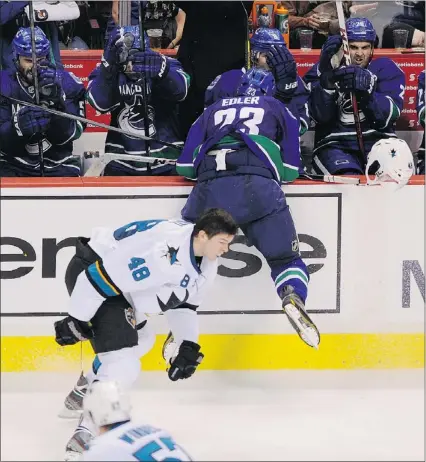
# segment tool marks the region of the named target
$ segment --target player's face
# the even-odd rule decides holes
[[[229,246],[232,241],[234,237],[233,235],[223,234],[225,233],[221,233],[209,238],[205,233],[204,248],[203,256],[207,257],[210,260],[214,260],[218,257],[225,253],[229,250]]]
[[[270,70],[268,65],[267,62],[267,55],[268,54],[259,52],[260,53],[257,53],[255,61],[255,67],[267,70]]]
[[[369,63],[373,53],[373,49],[371,43],[367,42],[350,42],[349,45],[350,55],[352,64],[357,65],[365,69]]]
[[[29,83],[33,83],[33,73],[32,75],[33,63],[32,58],[28,57],[19,56],[19,72],[24,79]],[[47,57],[41,57],[37,58],[37,63],[40,63],[42,61],[47,59]]]

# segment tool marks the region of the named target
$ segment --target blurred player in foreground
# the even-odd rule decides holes
[[[128,395],[123,392],[117,382],[94,382],[88,390],[84,400],[84,411],[88,414],[94,425],[98,430],[98,435],[88,444],[88,449],[83,452],[81,458],[73,460],[90,461],[172,461],[192,461],[190,457],[173,439],[166,431],[149,425],[134,422],[131,417],[131,407]]]

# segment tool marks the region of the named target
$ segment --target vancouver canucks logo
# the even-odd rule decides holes
[[[128,132],[140,135],[152,137],[156,135],[156,129],[154,123],[155,115],[154,108],[148,104],[147,109],[149,124],[149,133],[145,134],[145,124],[143,110],[142,96],[136,93],[133,97],[133,101],[129,104],[125,103],[125,105],[118,114],[117,121],[119,127]]]
[[[179,263],[179,260],[177,258],[177,254],[179,250],[179,248],[177,248],[171,247],[167,245],[168,249],[165,255],[162,256],[166,257],[171,265],[178,263]]]
[[[340,93],[338,98],[339,118],[340,122],[344,125],[354,125],[355,121],[354,120],[354,116],[352,102],[351,98],[346,94]],[[359,116],[361,122],[365,120],[365,116],[361,109],[359,111]]]

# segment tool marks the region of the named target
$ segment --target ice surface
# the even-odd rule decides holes
[[[212,460],[346,461],[355,460],[382,461],[425,460],[424,435],[424,370],[371,371],[296,371],[275,372],[197,372],[191,380],[171,383],[165,373],[147,372],[142,374],[132,394],[133,414],[136,420],[167,429],[195,460],[205,461]],[[1,460],[62,460],[64,447],[77,421],[59,419],[56,415],[79,374],[21,373],[3,373],[1,403]]]

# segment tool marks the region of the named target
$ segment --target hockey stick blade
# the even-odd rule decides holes
[[[102,123],[93,121],[93,120],[67,113],[61,112],[60,111],[43,106],[24,101],[5,95],[1,95],[1,96],[21,105],[36,108],[42,107],[42,109],[49,113],[63,117],[73,120],[78,121],[85,124],[91,124],[94,126],[108,130],[117,132],[133,138],[137,138],[146,141],[156,142],[161,144],[165,146],[171,147],[178,150],[182,150],[182,146],[177,145],[173,143],[164,141],[159,139],[147,137],[136,133],[129,132],[125,130]]]
[[[320,181],[328,183],[339,184],[347,184],[360,185],[360,179],[358,178],[342,176],[330,175],[302,174],[299,178],[315,181]]]
[[[136,161],[140,162],[144,162],[150,164],[155,162],[160,161],[164,164],[176,164],[176,160],[157,157],[151,157],[135,155],[109,153],[105,153],[96,158],[93,160],[91,165],[84,175],[86,177],[96,177],[100,176],[109,162],[116,160]]]

